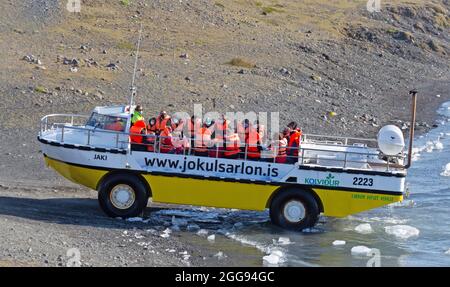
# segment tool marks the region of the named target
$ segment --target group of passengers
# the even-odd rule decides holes
[[[265,160],[280,163],[291,163],[297,161],[302,132],[295,122],[291,122],[283,131],[275,136],[268,146],[263,144],[266,139],[265,127],[257,121],[253,123],[246,119],[232,127],[232,123],[223,116],[215,121],[207,119],[203,122],[194,116],[185,120],[169,116],[167,112],[163,111],[156,117],[152,118],[146,123],[142,114],[143,108],[138,105],[132,116],[130,132],[130,138],[132,150],[177,154],[190,154],[198,156],[219,158],[236,159],[243,158],[256,161]],[[262,156],[262,151],[269,151],[270,157]]]

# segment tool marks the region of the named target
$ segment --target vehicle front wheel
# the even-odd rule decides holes
[[[303,229],[314,227],[318,220],[320,212],[317,201],[311,193],[296,189],[280,190],[272,201],[270,207],[270,217],[273,224],[289,230],[300,231],[305,230]]]
[[[145,186],[140,179],[132,175],[118,174],[110,176],[103,181],[99,188],[98,197],[100,207],[109,217],[120,217],[124,218],[135,217],[142,215],[148,203],[148,194]]]

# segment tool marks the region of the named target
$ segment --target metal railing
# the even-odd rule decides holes
[[[89,116],[54,114],[42,118],[41,123],[40,137],[62,143],[85,145],[89,146],[127,149],[131,152],[136,151],[142,151],[158,153],[203,156],[215,158],[225,158],[247,160],[255,160],[278,163],[334,167],[348,169],[354,169],[396,171],[403,170],[403,161],[406,154],[400,154],[396,156],[384,157],[376,148],[369,148],[360,142],[373,143],[377,140],[358,138],[325,136],[321,135],[303,135],[302,140],[310,144],[317,145],[313,148],[306,148],[301,146],[297,148],[286,147],[287,155],[280,154],[277,142],[270,143],[273,149],[269,149],[267,144],[255,145],[239,143],[239,152],[227,150],[227,146],[233,146],[236,142],[222,141],[216,139],[206,140],[204,146],[195,146],[197,138],[191,138],[175,136],[169,137],[154,135],[133,134],[109,130],[99,129],[92,127],[87,128],[84,124]],[[66,135],[70,131],[76,131],[75,135],[86,139],[69,140]],[[130,136],[142,136],[143,142],[139,143],[131,142]],[[66,123],[48,121],[51,118],[70,118]],[[49,130],[57,132],[55,137],[45,138]],[[91,139],[97,134],[106,136],[100,138],[100,142],[95,142]],[[83,118],[84,123],[76,123]],[[342,149],[352,147],[352,151]],[[337,146],[341,149],[331,149]]]

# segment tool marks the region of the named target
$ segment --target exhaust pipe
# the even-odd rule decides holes
[[[412,97],[411,115],[410,130],[409,139],[408,158],[408,162],[404,167],[405,169],[409,169],[411,167],[412,163],[412,153],[414,137],[416,120],[416,112],[417,96],[418,92],[415,90],[413,90],[408,93],[413,96]]]

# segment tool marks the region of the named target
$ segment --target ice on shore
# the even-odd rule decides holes
[[[372,250],[372,249],[365,246],[356,246],[351,249],[351,254],[357,256],[369,256]]]
[[[388,234],[393,235],[398,238],[401,239],[409,239],[407,238],[418,236],[420,232],[417,228],[411,226],[405,225],[395,225],[393,226],[389,226],[385,227],[385,232]]]
[[[373,230],[370,224],[366,223],[362,224],[361,224],[357,226],[356,226],[354,230],[358,233],[363,234],[369,234],[373,232]]]
[[[189,224],[187,227],[187,231],[191,232],[195,232],[200,230],[200,226],[199,226],[196,224]]]
[[[443,176],[448,177],[450,176],[450,163],[449,163],[443,168],[443,172],[439,175]]]
[[[333,241],[332,245],[335,246],[342,246],[346,244],[346,241],[340,240],[337,240]]]
[[[219,260],[223,259],[227,257],[222,251],[220,251],[213,256],[215,257]]]
[[[197,232],[197,235],[202,236],[207,236],[209,232],[207,231],[209,230],[201,229]]]
[[[270,252],[270,254],[263,257],[263,262],[265,265],[272,266],[277,266],[285,262],[285,258],[284,260],[285,255],[284,254],[281,250],[275,249]]]
[[[171,221],[172,225],[177,225],[175,226],[183,227],[188,225],[188,221],[186,219],[180,218],[175,217],[177,216],[172,216],[172,217]]]
[[[215,241],[215,235],[214,234],[207,237],[207,239],[208,241],[213,242]]]
[[[160,237],[165,238],[171,237],[170,236],[170,235],[172,231],[171,229],[167,228],[166,228],[160,236]]]

